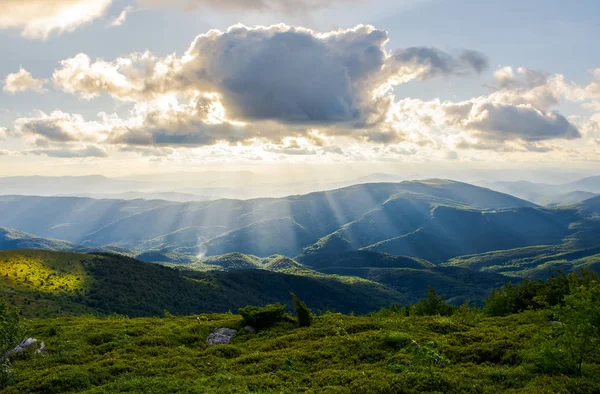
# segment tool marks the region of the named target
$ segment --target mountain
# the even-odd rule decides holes
[[[0,250],[23,249],[42,249],[54,251],[70,251],[75,250],[79,247],[77,245],[69,242],[57,240],[38,237],[28,233],[12,229],[2,228],[0,226]]]
[[[587,177],[571,183],[566,184],[565,187],[571,190],[579,190],[591,192],[596,193],[600,193],[600,176],[593,176],[591,177]]]
[[[369,222],[375,230],[370,239],[351,240],[353,248],[365,246],[415,230],[429,219],[429,210],[437,204],[484,210],[534,207],[532,203],[504,194],[462,183],[444,180],[429,180],[397,183],[362,184],[335,190],[276,199],[226,200],[180,203],[156,200],[96,200],[87,198],[8,196],[0,197],[0,225],[28,232],[41,237],[61,239],[90,247],[112,245],[142,252],[167,250],[192,256],[215,255],[236,252],[265,257],[275,254],[282,254],[292,257],[347,225],[360,227]]]
[[[88,193],[74,192],[59,196],[84,197],[98,199],[134,200],[138,199],[153,200],[163,200],[177,202],[206,201],[217,199],[214,197],[194,194],[192,193],[166,192],[150,192],[128,191],[127,192],[113,193]]]
[[[144,182],[108,178],[100,175],[91,175],[89,176],[59,176],[55,177],[41,176],[24,176],[6,177],[0,178],[0,190],[2,194],[7,195],[15,194],[22,195],[39,195],[43,196],[62,195],[68,195],[86,193],[117,193],[132,190],[139,190],[148,188],[151,186]]]
[[[115,222],[136,214],[171,205],[171,202],[155,200],[135,200],[131,201],[117,200],[101,200],[86,198],[64,197],[14,196],[0,196],[0,226],[11,228],[31,233],[41,237],[60,239],[80,244],[84,242],[87,235]],[[94,246],[102,246],[106,244],[94,244]]]
[[[569,226],[577,217],[574,210],[557,212],[533,208],[527,208],[486,212],[443,206],[437,206],[432,211],[430,221],[416,231],[367,246],[365,250],[417,257],[437,263],[442,262],[452,257],[489,251],[541,244],[560,244],[571,232]]]
[[[409,300],[399,293],[379,284],[366,280],[320,274],[311,276],[274,272],[262,269],[202,272],[194,270],[175,269],[155,264],[146,263],[123,256],[111,254],[87,254],[56,252],[35,250],[0,251],[0,301],[17,305],[26,316],[49,316],[79,314],[107,314],[116,313],[131,316],[162,316],[165,309],[175,314],[191,314],[234,310],[250,304],[259,305],[276,302],[287,302],[290,292],[294,292],[315,310],[331,308],[340,311],[364,313],[395,303],[404,303]]]
[[[594,176],[581,179],[577,181],[560,184],[555,184],[537,183],[525,181],[505,181],[499,182],[481,181],[476,183],[477,185],[511,195],[546,206],[565,205],[571,203],[577,203],[600,193],[600,176]]]
[[[544,206],[550,207],[565,206],[574,205],[597,196],[598,194],[589,192],[581,191],[574,191],[567,193],[558,195],[542,196],[537,199],[537,203]]]

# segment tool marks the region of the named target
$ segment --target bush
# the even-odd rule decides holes
[[[298,319],[299,327],[309,327],[312,323],[313,316],[311,310],[307,307],[305,303],[298,298],[294,293],[291,293],[293,307]]]
[[[251,326],[257,329],[260,329],[268,327],[280,322],[288,321],[289,319],[285,312],[286,310],[286,306],[279,303],[271,304],[264,307],[252,306],[247,306],[239,309],[239,312],[243,319],[244,324]]]
[[[16,309],[7,305],[0,303],[0,388],[4,387],[8,382],[10,371],[10,367],[8,358],[4,356],[16,347],[21,342],[25,335],[23,326],[22,326],[18,312]]]
[[[591,283],[598,281],[598,275],[589,270],[583,270],[579,273],[574,272],[567,275],[560,271],[553,275],[546,281],[541,280],[535,281],[526,280],[519,284],[515,285],[508,283],[501,288],[493,291],[485,301],[485,311],[488,315],[495,316],[505,316],[510,314],[517,313],[530,309],[535,310],[544,309],[558,305],[562,305],[566,296],[568,296],[573,288],[572,283],[581,286],[585,286]]]
[[[433,287],[428,286],[428,298],[422,300],[411,308],[411,314],[419,316],[434,316],[432,315],[448,316],[452,315],[456,307],[455,307],[444,302],[445,298],[437,294]]]
[[[589,360],[597,351],[600,346],[600,281],[590,282],[586,285],[581,285],[577,278],[572,277],[570,294],[564,298],[564,305],[555,306],[554,310],[558,323],[553,331],[553,335],[540,343],[534,356],[535,362],[539,370],[548,373],[563,373],[581,375],[583,363]]]

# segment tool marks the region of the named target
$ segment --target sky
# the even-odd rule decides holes
[[[550,168],[594,171],[600,168],[600,51],[595,50],[600,31],[596,1],[364,0],[0,0],[0,54],[0,175],[74,175],[101,174],[109,176],[201,170],[254,170],[296,174],[304,170],[329,175],[347,171],[359,176],[373,172],[406,173],[417,171]]]

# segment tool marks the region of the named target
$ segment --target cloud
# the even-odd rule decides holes
[[[172,155],[175,151],[169,148],[148,148],[142,147],[124,146],[119,149],[119,151],[124,152],[129,152],[138,154],[142,156],[149,157],[163,157]]]
[[[518,139],[526,141],[540,141],[554,139],[574,139],[582,137],[579,130],[563,116],[558,113],[539,110],[530,106],[522,105],[510,105],[487,102],[483,101],[479,102],[475,102],[452,104],[446,104],[442,106],[452,125],[465,130],[470,130],[478,132],[479,136],[487,140],[493,140],[502,141]]]
[[[3,140],[7,138],[7,137],[12,135],[12,133],[10,129],[4,127],[0,127],[0,140]]]
[[[150,101],[171,93],[186,97],[199,93],[219,93],[229,120],[243,122],[274,121],[285,124],[320,125],[343,124],[347,127],[362,128],[381,123],[393,99],[390,87],[415,79],[425,79],[440,75],[464,75],[469,72],[479,72],[487,63],[483,56],[473,51],[460,51],[450,54],[431,48],[412,48],[392,53],[386,49],[388,33],[370,26],[358,26],[351,29],[320,33],[307,29],[284,25],[248,27],[236,24],[224,32],[216,30],[197,36],[182,57],[170,56],[159,58],[148,53],[131,55],[111,62],[100,60],[92,61],[85,53],[63,61],[61,68],[56,70],[53,76],[54,84],[63,90],[89,99],[107,93],[119,100]]]
[[[478,52],[470,50],[460,50],[453,54],[447,53],[435,48],[427,47],[413,47],[396,51],[392,56],[392,61],[388,62],[393,68],[408,68],[410,76],[411,69],[414,77],[421,79],[428,79],[440,75],[465,75],[473,72],[480,73],[488,67],[488,60],[484,55]]]
[[[30,90],[40,93],[48,91],[43,87],[48,81],[45,79],[39,79],[33,78],[31,73],[21,67],[18,72],[7,75],[4,81],[3,91],[14,94],[14,93],[23,92]]]
[[[0,149],[0,156],[6,156],[10,154],[10,151],[4,149]]]
[[[93,142],[101,141],[106,130],[107,126],[101,123],[95,122],[86,122],[82,116],[77,114],[70,114],[57,110],[49,114],[39,111],[35,117],[27,118],[19,118],[14,123],[16,132],[27,135],[31,135],[35,137],[40,137],[46,140],[56,142],[67,142],[82,141]]]
[[[126,20],[128,15],[132,10],[133,12],[133,7],[131,6],[126,6],[121,12],[110,24],[110,26],[115,27],[121,26]]]
[[[80,148],[72,148],[68,147],[60,148],[38,149],[34,149],[25,151],[24,154],[43,155],[55,158],[103,158],[108,156],[108,155],[105,149],[99,146],[95,145],[90,145]]]
[[[137,106],[137,116],[112,130],[110,141],[114,143],[141,146],[147,145],[172,146],[199,146],[212,145],[220,141],[231,143],[237,143],[256,136],[246,134],[247,128],[243,125],[232,123],[222,118],[220,103],[216,95],[199,95],[186,104],[181,104],[176,100],[160,104],[155,103],[148,106]]]
[[[81,26],[105,15],[113,0],[2,0],[2,10],[0,14],[0,28],[20,29],[24,37],[35,39],[46,39],[52,33],[59,33],[70,32]]]
[[[207,8],[219,10],[261,11],[290,12],[308,12],[330,7],[337,4],[341,5],[357,3],[362,0],[136,0],[140,6],[151,7],[165,6],[189,9],[198,8]]]

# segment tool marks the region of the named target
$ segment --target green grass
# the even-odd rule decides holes
[[[162,318],[88,317],[62,318],[27,321],[29,334],[45,342],[48,348],[40,355],[28,355],[14,361],[11,385],[2,393],[61,393],[65,392],[90,393],[122,392],[149,393],[414,393],[430,392],[469,393],[591,393],[600,391],[600,355],[596,354],[590,363],[585,364],[583,376],[575,377],[544,375],[537,372],[528,357],[538,335],[552,329],[547,311],[538,311],[498,318],[454,316],[450,317],[405,317],[389,312],[360,317],[331,313],[317,317],[312,327],[298,328],[290,323],[284,323],[253,335],[241,330],[241,316],[228,314]],[[206,346],[206,337],[215,327],[230,327],[240,330],[230,345]]]

